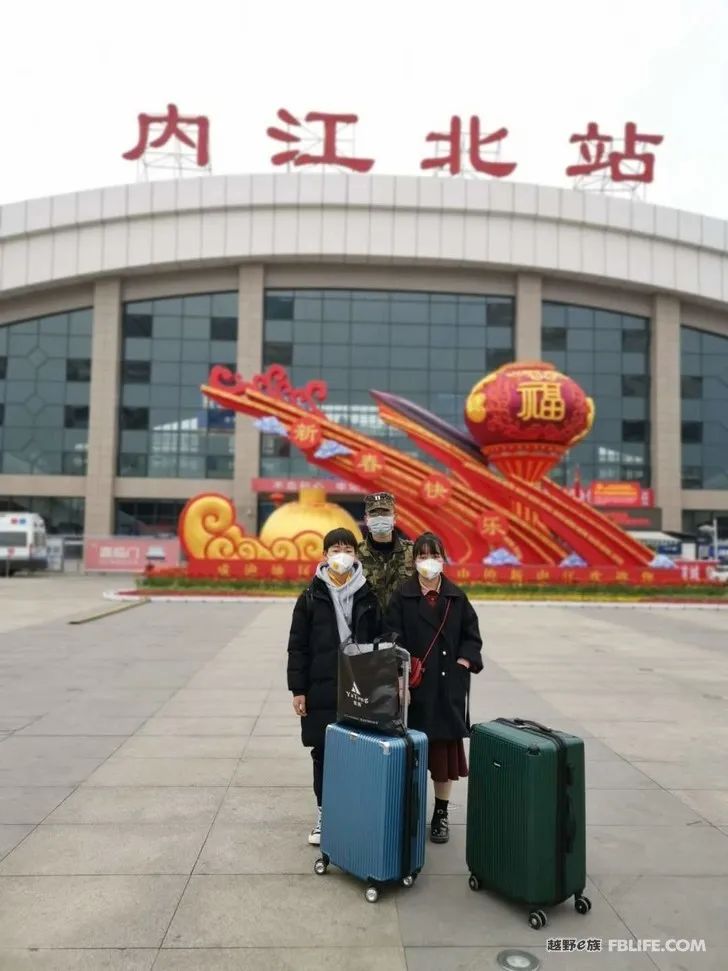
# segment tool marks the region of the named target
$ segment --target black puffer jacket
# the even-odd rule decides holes
[[[308,589],[300,595],[294,608],[288,644],[288,687],[293,695],[305,695],[307,715],[301,719],[302,741],[305,747],[323,745],[327,725],[336,720],[337,696],[339,636],[334,606],[327,585],[316,576]],[[352,633],[357,644],[371,643],[381,632],[381,615],[377,598],[367,582],[355,593],[352,614]]]

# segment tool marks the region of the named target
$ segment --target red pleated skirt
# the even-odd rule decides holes
[[[468,765],[463,740],[430,740],[429,745],[428,766],[433,782],[439,782],[456,781],[460,778],[468,777]]]

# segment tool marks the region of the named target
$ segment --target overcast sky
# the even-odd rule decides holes
[[[640,131],[666,136],[656,153],[655,181],[646,194],[649,201],[728,218],[728,0],[436,0],[376,0],[355,4],[331,0],[194,0],[104,0],[3,3],[0,89],[3,93],[0,203],[137,180],[136,164],[120,157],[137,142],[137,113],[158,113],[174,101],[184,113],[209,115],[213,173],[274,172],[269,158],[277,148],[265,134],[281,106],[300,116],[311,110],[357,112],[357,153],[377,159],[372,173],[418,174],[420,160],[433,152],[424,139],[428,131],[446,129],[451,114],[480,114],[485,130],[509,128],[501,159],[519,163],[512,180],[568,187],[564,168],[576,159],[569,137],[596,120],[604,133],[622,136],[626,121],[636,121]]]

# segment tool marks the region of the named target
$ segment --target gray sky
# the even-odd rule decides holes
[[[281,106],[300,116],[311,110],[357,112],[357,154],[377,158],[373,173],[418,174],[420,160],[433,152],[424,139],[428,131],[446,129],[451,114],[480,114],[486,131],[509,127],[501,159],[519,162],[511,180],[568,187],[564,168],[576,159],[569,137],[596,120],[602,132],[620,137],[628,120],[637,122],[640,131],[666,136],[656,149],[656,180],[648,190],[648,201],[728,218],[728,52],[728,0],[479,0],[375,0],[357,5],[334,0],[194,0],[105,0],[4,3],[0,79],[3,98],[3,144],[0,156],[0,203],[136,180],[136,164],[120,157],[136,144],[138,112],[159,113],[172,100],[184,113],[210,116],[213,173],[271,172],[274,143],[265,135]]]

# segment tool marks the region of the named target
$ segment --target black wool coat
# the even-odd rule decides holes
[[[305,590],[299,597],[294,608],[288,644],[288,687],[293,695],[305,695],[307,715],[300,720],[303,746],[320,746],[324,744],[326,726],[337,719],[338,656],[340,642],[334,606],[328,586],[316,576],[309,587],[310,595]],[[376,596],[367,582],[354,595],[351,627],[354,640],[361,644],[373,642],[381,633],[381,613]]]
[[[437,633],[449,601],[450,607],[443,630],[430,652],[420,686],[412,690],[409,714],[409,727],[424,732],[430,740],[457,740],[469,736],[468,701],[471,673],[476,674],[482,670],[482,643],[477,616],[464,591],[443,576],[438,601],[433,608],[422,595],[418,577],[409,578],[393,595],[386,614],[385,629],[397,632],[399,643],[414,657],[423,658]],[[459,657],[470,661],[470,670],[456,662]]]

